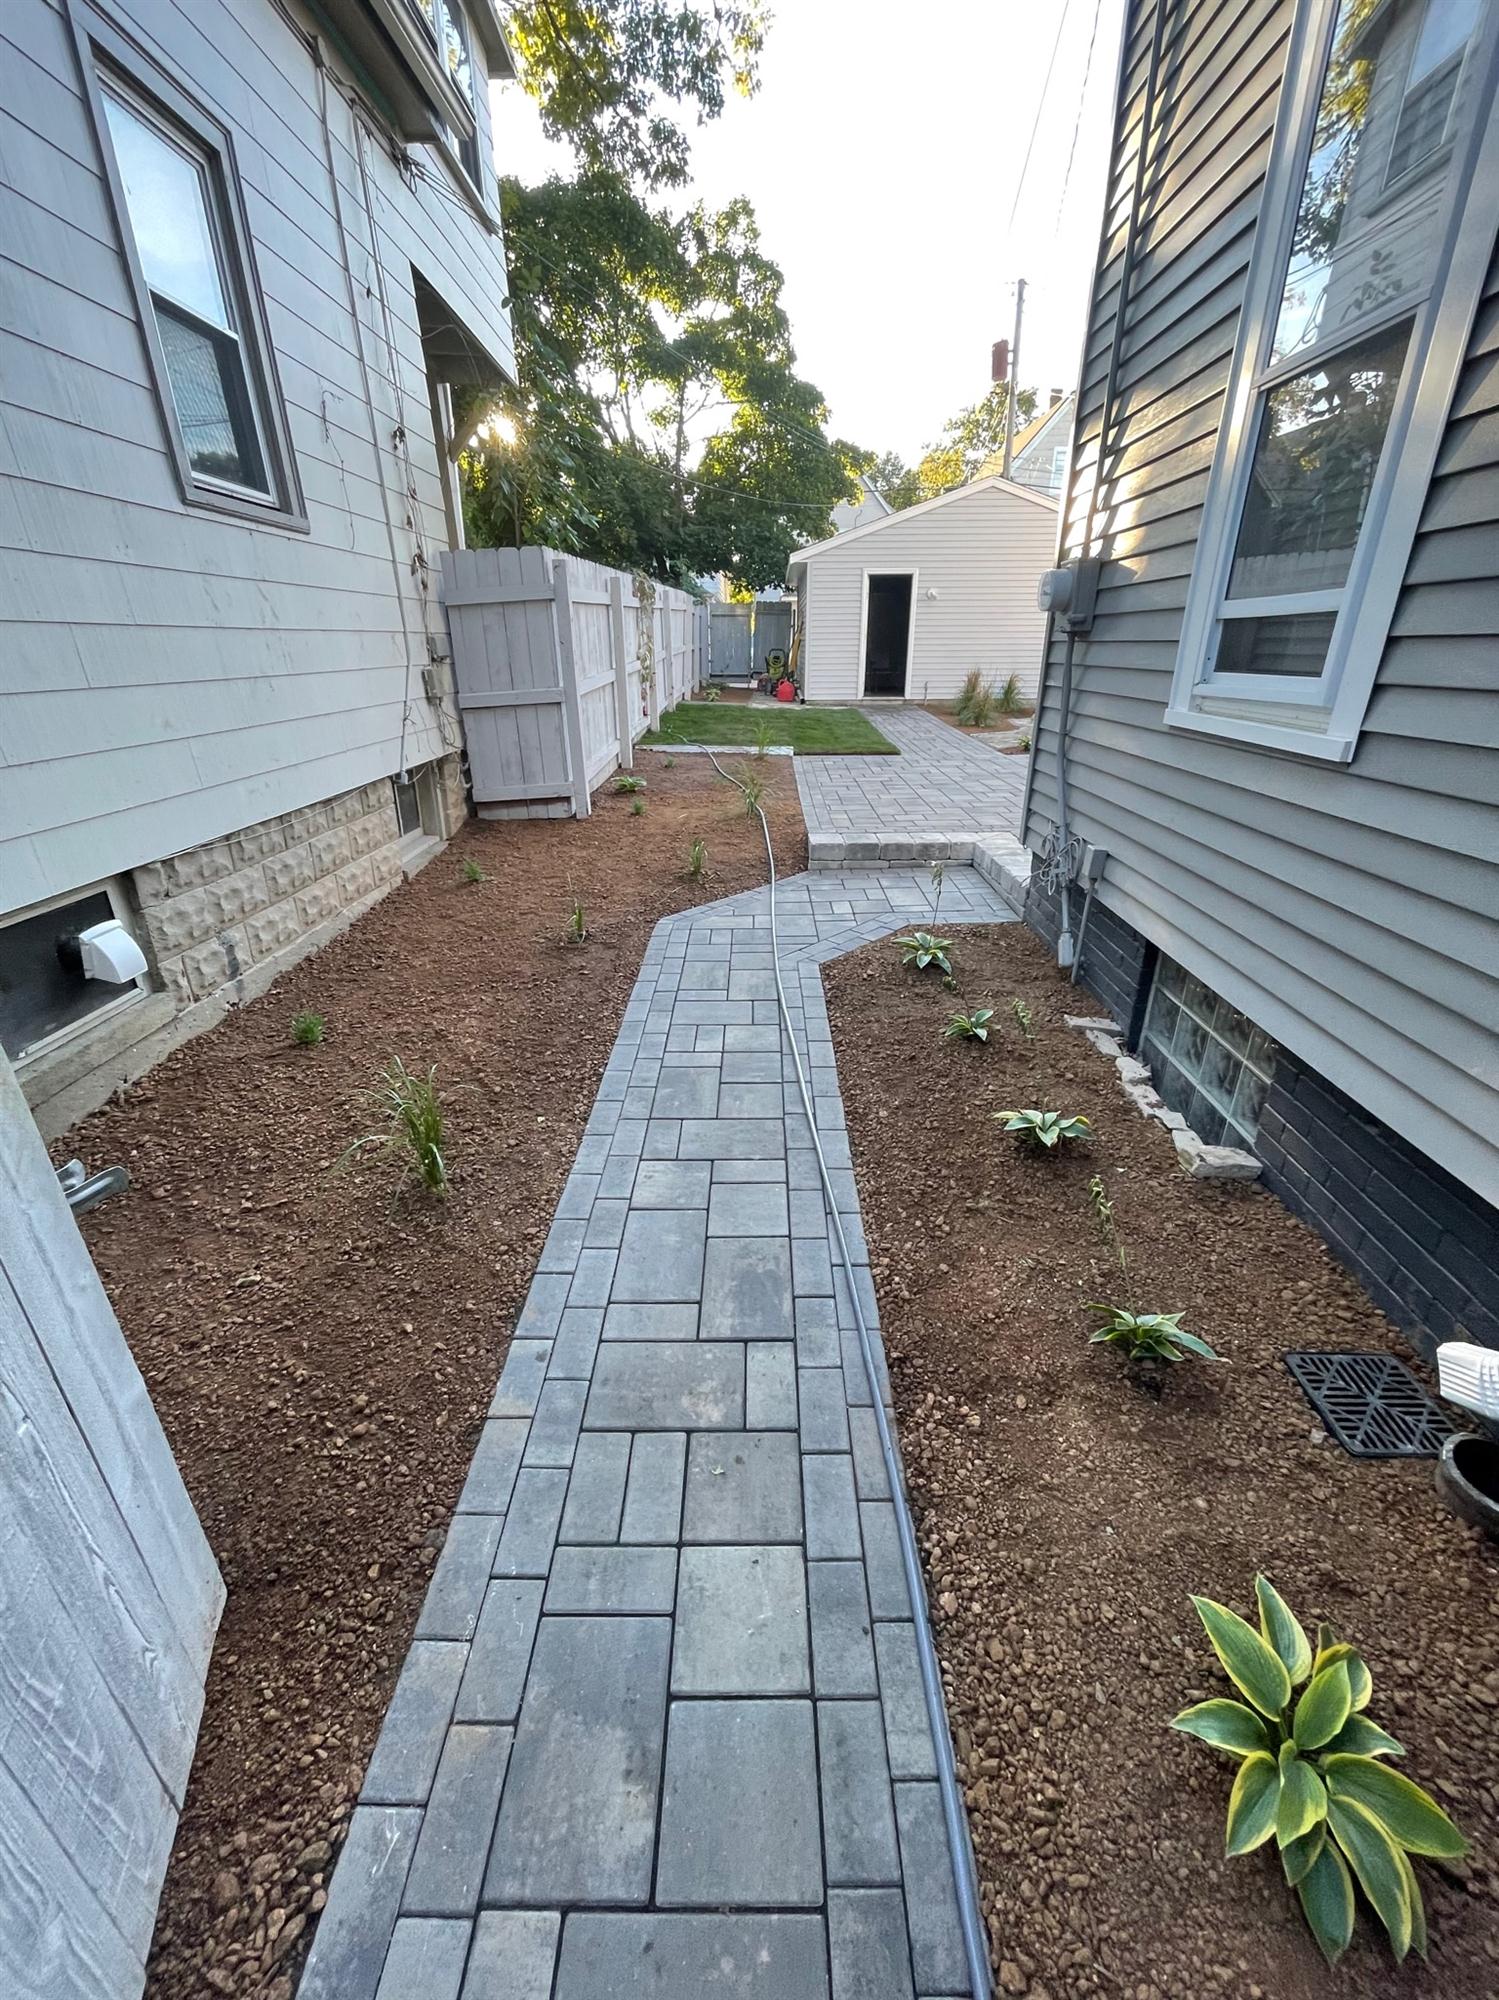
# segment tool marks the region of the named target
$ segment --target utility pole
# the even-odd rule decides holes
[[[1002,467],[1003,476],[1009,478],[1011,471],[1016,413],[1016,400],[1018,385],[1018,367],[1021,345],[1021,329],[1026,281],[1022,278],[1017,280],[1014,331],[1010,346],[1008,388]]]

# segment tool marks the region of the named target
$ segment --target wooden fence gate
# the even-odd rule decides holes
[[[713,603],[711,609],[709,672],[714,680],[747,680],[765,673],[768,653],[777,648],[789,657],[795,604],[789,600],[746,603]]]
[[[0,1053],[0,1992],[9,2000],[133,2000],[140,1994],[159,1894],[195,1744],[209,1656],[224,1597],[223,1585],[155,1413],[9,1065]]]
[[[707,676],[707,607],[686,592],[658,585],[643,591],[631,576],[547,548],[449,550],[442,555],[442,594],[448,617],[458,704],[463,715],[476,810],[485,818],[588,815],[591,790],[616,767],[631,768],[634,742]]]

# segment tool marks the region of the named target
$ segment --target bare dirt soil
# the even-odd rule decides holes
[[[999,1033],[989,1047],[938,1039],[956,999],[878,942],[829,968],[830,1015],[1001,1993],[1046,2000],[1102,1995],[1131,2000],[1376,2000],[1492,2000],[1499,1983],[1499,1550],[1453,1519],[1433,1493],[1431,1461],[1354,1461],[1327,1438],[1281,1361],[1286,1348],[1401,1349],[1394,1331],[1308,1229],[1258,1187],[1188,1182],[1164,1131],[1128,1106],[1113,1071],[1062,1017],[1097,1010],[1019,925],[952,932],[963,1004],[995,1003]],[[1306,1621],[1324,1618],[1364,1650],[1375,1680],[1371,1714],[1408,1746],[1407,1772],[1434,1792],[1472,1840],[1472,1857],[1454,1867],[1418,1862],[1431,1928],[1431,1961],[1396,1970],[1376,1921],[1362,1904],[1354,1946],[1334,1972],[1317,1952],[1270,1849],[1230,1863],[1221,1858],[1227,1760],[1165,1727],[1181,1706],[1228,1691],[1187,1599],[1192,1591],[1250,1610],[1255,1570],[1267,1571]],[[1179,1363],[1156,1401],[1112,1351],[1087,1345],[1089,1301],[1122,1297],[1141,1309],[1177,1310],[1228,1364]],[[989,1115],[1019,1104],[1086,1115],[1095,1137],[1056,1159],[1020,1151]],[[1102,1175],[1130,1261],[1124,1281],[1099,1236],[1087,1196],[1092,1174]],[[1008,1008],[1017,995],[1034,1011],[1036,1034],[1027,1041]]]
[[[760,827],[703,757],[643,758],[645,813],[606,786],[589,820],[471,823],[451,848],[336,941],[70,1134],[56,1154],[129,1165],[135,1188],[85,1220],[88,1240],[229,1586],[199,1743],[159,1917],[147,1987],[150,2000],[200,2000],[207,1993],[287,2000],[527,1286],[653,923],[665,913],[758,885],[765,875]],[[449,1199],[399,1195],[388,1163],[338,1167],[348,1143],[371,1126],[360,1094],[396,1054],[415,1070],[436,1064],[448,1105]],[[760,762],[780,869],[805,866],[805,836],[789,763]],[[327,1017],[322,1046],[294,1047],[289,1025],[303,1008]],[[561,943],[574,893],[583,901],[589,937],[580,948]],[[706,841],[708,875],[690,882],[684,871],[692,838]],[[463,882],[461,860],[476,861],[488,879]]]

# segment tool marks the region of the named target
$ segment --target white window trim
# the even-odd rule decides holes
[[[917,614],[919,567],[914,565],[887,564],[865,567],[862,572],[860,630],[856,670],[856,700],[873,699],[910,699],[910,693]],[[871,576],[910,576],[911,590],[904,682],[901,694],[897,696],[866,696],[864,682],[867,669],[867,632]]]
[[[18,1077],[68,1044],[90,1036],[153,994],[152,976],[149,968],[123,988],[115,1000],[107,1001],[82,1017],[29,1044],[13,1060],[13,1067]],[[51,910],[67,908],[96,894],[107,895],[114,916],[139,944],[136,917],[119,878],[106,878],[7,913],[0,921],[0,939],[9,925],[42,915]]]
[[[1499,7],[1491,10],[1485,38],[1473,56],[1479,112],[1450,163],[1442,244],[1425,301],[1415,311],[1410,350],[1415,361],[1402,378],[1348,577],[1337,596],[1341,607],[1322,676],[1204,675],[1216,624],[1224,616],[1227,578],[1251,466],[1263,363],[1278,306],[1337,12],[1337,0],[1299,0],[1223,416],[1208,486],[1168,707],[1167,726],[1339,763],[1352,759],[1385,650],[1494,247],[1494,216],[1499,207],[1499,119],[1492,115],[1499,74]],[[1298,611],[1328,608],[1310,593],[1295,600]],[[1234,600],[1231,615],[1246,615],[1246,601]]]

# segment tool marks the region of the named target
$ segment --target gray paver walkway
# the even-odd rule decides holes
[[[910,859],[942,858],[932,850],[943,841],[957,844],[956,860],[967,860],[966,846],[986,834],[1018,838],[1027,760],[1023,756],[1003,755],[983,741],[961,732],[921,707],[873,706],[862,711],[901,750],[900,758],[799,756],[793,764],[815,866],[821,843],[843,843],[848,862],[891,858],[892,842],[911,845]]]
[[[355,1813],[300,1990],[300,2000],[641,2000],[941,2000],[969,1993],[895,1523],[855,1323],[774,994],[766,892],[760,889],[663,920],[654,933],[534,1280]],[[927,870],[809,873],[781,885],[778,923],[788,998],[866,1314],[877,1323],[820,975],[821,963],[932,914]],[[1008,920],[1011,912],[972,868],[956,867],[941,888],[941,923]]]

